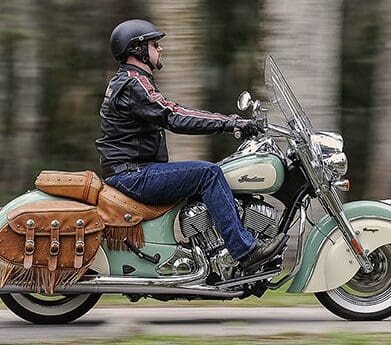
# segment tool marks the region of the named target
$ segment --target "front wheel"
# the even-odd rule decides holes
[[[361,321],[382,320],[391,316],[391,243],[376,249],[369,257],[374,267],[373,272],[365,273],[361,268],[351,280],[344,285],[333,290],[315,293],[315,295],[322,305],[335,314],[345,319],[352,320]]]
[[[97,302],[101,295],[99,294],[90,294],[62,295],[58,294],[52,295],[38,294],[32,293],[34,294],[1,294],[0,297],[4,303],[13,313],[27,321],[37,324],[64,324],[75,320],[89,311]]]

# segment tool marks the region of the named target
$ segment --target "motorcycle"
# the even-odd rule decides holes
[[[231,257],[213,223],[206,207],[199,199],[183,200],[176,205],[152,206],[139,204],[107,186],[93,173],[43,172],[36,182],[38,188],[14,199],[0,210],[0,298],[9,309],[24,320],[39,324],[67,323],[80,317],[90,310],[104,293],[121,293],[133,303],[144,297],[165,301],[176,299],[230,300],[252,296],[261,297],[268,289],[275,290],[290,281],[288,293],[314,293],[321,304],[334,314],[349,320],[381,320],[391,316],[391,201],[357,201],[343,204],[336,190],[348,191],[350,182],[343,177],[347,171],[347,159],[343,151],[343,138],[337,133],[315,130],[272,57],[267,55],[265,65],[265,81],[271,104],[275,105],[283,117],[283,125],[270,123],[267,110],[245,90],[236,103],[241,111],[250,110],[262,133],[256,137],[244,139],[237,151],[219,163],[233,192],[243,225],[259,239],[268,242],[281,233],[289,234],[299,219],[294,263],[289,273],[283,270],[287,245],[282,245],[252,274],[246,273],[238,261]],[[314,223],[307,214],[311,201],[317,199],[327,214],[320,220]],[[182,239],[174,235],[174,224],[178,217]],[[284,138],[288,147],[283,151],[274,137]],[[284,206],[283,213],[277,210],[276,202]],[[235,130],[234,136],[241,140],[242,133]]]

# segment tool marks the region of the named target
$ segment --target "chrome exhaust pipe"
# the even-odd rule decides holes
[[[148,296],[149,295],[176,295],[199,296],[206,296],[220,298],[231,298],[243,296],[243,291],[228,291],[211,286],[199,285],[177,286],[172,286],[140,284],[130,284],[128,278],[123,278],[123,282],[121,278],[113,278],[105,277],[104,282],[98,278],[90,281],[81,282],[68,287],[59,287],[54,290],[54,293],[67,294],[79,294],[96,293],[100,294],[107,293],[136,294]],[[19,293],[23,294],[28,293],[36,293],[36,291],[22,287],[7,285],[4,288],[0,289],[0,294],[15,293]]]

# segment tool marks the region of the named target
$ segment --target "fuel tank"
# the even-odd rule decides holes
[[[240,154],[232,156],[220,163],[220,165],[231,188],[234,193],[253,193],[270,194],[278,191],[283,183],[285,173],[284,164],[281,158],[273,153],[263,152],[256,152],[243,155]]]

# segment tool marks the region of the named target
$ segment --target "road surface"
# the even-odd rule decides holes
[[[270,308],[216,308],[212,307],[208,308],[171,308],[130,308],[96,308],[80,319],[71,324],[58,326],[32,325],[20,319],[7,310],[0,310],[0,343],[46,342],[73,339],[112,339],[124,337],[137,333],[139,334],[195,336],[228,336],[239,335],[260,336],[273,335],[283,333],[306,333],[310,334],[334,332],[352,332],[356,333],[391,332],[391,318],[378,322],[350,322],[342,320],[320,307]]]

